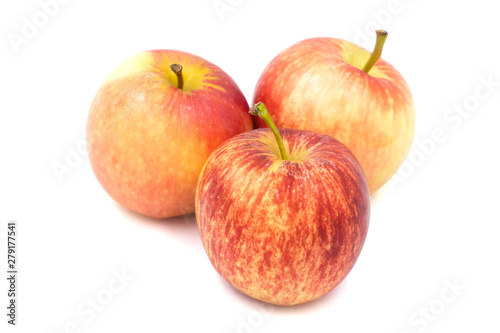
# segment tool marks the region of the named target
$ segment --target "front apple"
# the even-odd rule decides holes
[[[358,258],[367,233],[370,207],[368,187],[361,168],[352,153],[341,143],[329,136],[313,132],[290,129],[279,129],[284,143],[279,145],[270,129],[257,129],[237,136],[227,141],[214,151],[203,168],[197,188],[196,203],[196,217],[203,245],[212,264],[220,275],[241,292],[260,300],[279,305],[291,305],[300,304],[319,298],[334,288],[346,277]]]
[[[398,71],[386,61],[378,58],[387,33],[383,31],[378,31],[378,42],[373,54],[352,43],[340,39],[328,38],[314,38],[302,41],[281,52],[267,67],[262,74],[257,84],[254,95],[254,102],[261,101],[267,105],[278,127],[284,127],[310,130],[330,135],[342,142],[352,151],[358,160],[366,176],[371,193],[375,192],[394,175],[406,157],[412,143],[415,126],[415,118],[413,100],[407,84]],[[265,127],[264,122],[257,119],[257,127]]]
[[[122,205],[138,213],[154,217],[168,217],[194,212],[194,197],[197,179],[206,160],[212,151],[224,141],[237,134],[252,129],[252,121],[248,112],[248,105],[243,95],[233,80],[217,66],[197,56],[183,52],[170,50],[154,50],[140,53],[126,60],[108,76],[97,92],[88,115],[87,130],[87,144],[90,162],[97,179],[110,196]]]

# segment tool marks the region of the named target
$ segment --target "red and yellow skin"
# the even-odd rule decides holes
[[[98,180],[107,193],[120,204],[138,213],[153,217],[162,218],[194,212],[194,197],[197,179],[206,159],[215,148],[230,137],[252,129],[252,120],[248,112],[248,104],[235,82],[219,67],[195,55],[173,50],[154,50],[140,53],[128,59],[114,70],[106,79],[97,92],[89,112],[87,126],[87,144],[91,165]],[[173,63],[183,65],[184,88],[178,89],[177,77],[170,68]]]
[[[318,133],[288,129],[280,129],[288,159],[284,160],[280,158],[277,142],[270,129],[258,129],[238,135],[222,144],[209,158],[200,175],[196,197],[196,214],[198,227],[204,247],[212,264],[219,274],[238,290],[252,297],[272,304],[288,306],[308,302],[323,296],[337,286],[347,275],[357,260],[368,230],[370,204],[368,187],[362,171],[356,159],[346,147],[332,137]]]
[[[370,56],[370,52],[352,43],[343,40],[331,38],[312,38],[300,42],[281,52],[266,68],[258,81],[254,94],[254,103],[261,101],[266,104],[277,126],[315,131],[333,136],[347,146],[357,158],[365,174],[372,194],[382,186],[395,174],[407,155],[412,143],[415,127],[414,105],[408,85],[398,71],[383,59],[379,59],[367,74],[362,69]],[[265,127],[263,120],[257,119],[257,127]]]

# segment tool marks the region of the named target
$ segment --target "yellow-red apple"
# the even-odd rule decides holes
[[[377,44],[373,53],[345,40],[330,38],[313,38],[302,41],[286,49],[273,59],[261,75],[254,93],[254,102],[261,101],[267,105],[278,127],[284,127],[311,130],[331,135],[347,146],[357,158],[366,176],[371,193],[375,192],[395,174],[407,155],[413,140],[415,124],[414,106],[409,87],[399,72],[387,62],[379,58],[387,33],[383,31],[377,31]],[[257,127],[265,126],[264,122],[257,118]]]
[[[307,131],[292,129],[277,129],[271,125],[272,130],[262,128],[240,134],[226,141],[211,154],[200,175],[196,196],[196,218],[203,245],[212,264],[219,274],[238,290],[254,298],[277,305],[292,305],[304,303],[321,297],[337,286],[347,275],[355,263],[361,251],[368,230],[370,203],[369,192],[365,177],[354,155],[341,143],[328,135]],[[251,111],[265,117],[269,116],[263,104],[259,103]]]
[[[108,194],[120,204],[140,214],[161,218],[194,212],[194,194],[199,173],[211,152],[224,141],[238,134],[252,129],[252,120],[248,112],[248,104],[235,82],[219,67],[197,56],[185,52],[170,50],[153,50],[139,53],[122,63],[107,77],[95,96],[89,112],[87,126],[87,144],[90,162],[97,179]]]

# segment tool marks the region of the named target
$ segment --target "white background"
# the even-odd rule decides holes
[[[21,34],[25,20],[33,21],[42,10],[37,0],[3,1],[0,6],[0,112],[0,256],[2,272],[6,272],[6,221],[18,220],[19,242],[18,327],[6,325],[7,283],[0,273],[0,332],[74,332],[499,332],[499,273],[500,234],[499,198],[500,54],[498,9],[491,0],[459,1],[402,0],[350,1],[310,1],[220,0],[232,9],[218,14],[213,0],[183,1],[68,1],[31,36],[15,48],[8,37]],[[255,83],[266,65],[279,51],[305,38],[323,36],[342,38],[372,49],[375,28],[384,28],[390,33],[382,56],[401,72],[411,88],[415,100],[417,123],[414,145],[398,181],[390,183],[372,197],[371,222],[367,240],[357,264],[343,283],[323,298],[304,305],[286,308],[264,305],[237,292],[215,273],[204,252],[193,216],[156,220],[137,215],[118,206],[102,189],[94,177],[86,156],[76,160],[60,181],[53,169],[54,162],[65,164],[70,150],[77,150],[84,141],[84,129],[89,106],[102,80],[119,63],[139,51],[159,48],[176,49],[194,53],[222,67],[237,82],[250,103]],[[453,121],[445,117],[458,107],[471,110]],[[445,141],[430,145],[429,140],[436,129],[445,134]],[[105,303],[94,310],[88,304],[95,297]],[[129,279],[121,283],[113,276],[124,273]],[[485,86],[482,79],[496,82],[491,87]],[[477,99],[477,90],[488,95]]]

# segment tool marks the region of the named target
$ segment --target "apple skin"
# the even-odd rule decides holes
[[[333,136],[344,144],[354,153],[362,167],[372,195],[393,176],[404,161],[412,144],[415,128],[415,114],[412,96],[407,84],[399,72],[383,59],[379,59],[368,74],[361,70],[370,56],[370,52],[352,43],[339,39],[325,37],[304,40],[288,48],[275,57],[266,68],[259,79],[254,92],[254,103],[263,102],[268,108],[277,126],[315,131]],[[256,119],[256,127],[266,127],[265,123],[260,119]]]
[[[235,288],[252,297],[272,304],[289,306],[308,302],[323,296],[337,286],[347,275],[357,260],[366,237],[369,222],[370,202],[369,192],[365,177],[354,155],[341,143],[328,135],[292,129],[280,129],[289,160],[281,160],[277,143],[270,129],[257,129],[236,136],[225,142],[212,153],[200,174],[196,196],[196,218],[203,245],[210,260],[217,272]]]
[[[86,131],[87,145],[91,166],[99,182],[108,194],[119,203],[132,211],[152,217],[163,218],[194,212],[194,197],[198,176],[207,158],[215,148],[230,137],[252,129],[252,120],[248,112],[248,103],[235,82],[219,67],[195,55],[175,50],[152,50],[139,53],[122,63],[107,77],[95,96],[89,112]],[[169,67],[173,62],[183,65],[184,90],[178,89],[176,76]]]

